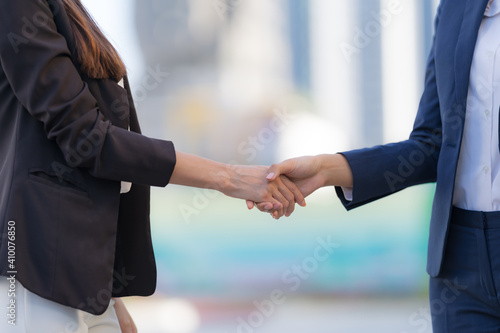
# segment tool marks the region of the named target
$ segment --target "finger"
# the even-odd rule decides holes
[[[305,207],[306,205],[305,197],[304,196],[296,184],[289,179],[289,178],[284,176],[280,176],[280,177],[284,184],[293,194],[294,196],[294,201],[300,205],[300,206]]]
[[[254,202],[250,200],[246,200],[246,204],[248,209],[250,210],[254,208],[255,204]]]
[[[284,215],[285,211],[288,206],[288,200],[282,195],[278,189],[276,184],[274,182],[270,184],[271,196],[269,201],[273,206],[271,210],[268,211],[278,212],[277,213],[278,218]]]
[[[287,178],[283,176],[281,176],[275,180],[276,183],[280,192],[283,196],[288,201],[288,205],[285,207],[285,211],[284,213],[286,217],[288,217],[293,213],[295,206],[295,200],[294,195],[290,190],[283,182],[283,178]]]
[[[259,203],[256,203],[256,206],[258,210],[262,212],[271,213],[274,211],[273,206],[273,204],[269,202],[263,202]]]
[[[294,203],[293,199],[293,195],[283,184],[280,179],[276,181],[269,184],[271,192],[273,199],[277,200],[277,204],[275,201],[273,208],[279,212],[278,217],[283,216],[286,212],[290,204]],[[284,196],[288,195],[291,201]]]
[[[289,205],[285,213],[285,216],[288,217],[292,214],[295,208],[295,199],[294,194],[290,189],[285,183],[285,181],[289,180],[286,177],[282,176],[280,176],[280,180],[281,180],[283,184],[282,186],[285,186],[285,189],[281,189],[283,190],[281,191],[286,190],[286,193],[287,191],[286,197],[289,201]]]
[[[274,212],[273,214],[276,215],[276,219],[278,219],[284,215],[285,208],[283,204],[280,202],[278,202],[274,204],[273,208]]]
[[[276,180],[279,176],[283,174],[285,175],[293,170],[294,167],[292,162],[289,160],[287,160],[283,162],[278,164],[273,164],[268,170],[268,174],[266,178],[268,181],[272,181]]]
[[[270,215],[274,218],[278,218],[282,216],[282,213],[280,213],[280,209],[281,211],[284,209],[282,204],[280,202],[276,202],[273,204],[268,202],[266,203],[256,203],[256,207],[262,212],[270,213]]]

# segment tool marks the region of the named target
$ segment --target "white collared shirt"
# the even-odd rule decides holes
[[[500,167],[499,134],[500,82],[500,0],[491,0],[488,5],[479,32],[472,63],[463,136],[455,181],[455,185],[453,201],[454,206],[464,209],[479,211],[500,211]]]
[[[123,181],[121,183],[120,194],[128,193],[131,189],[132,185],[132,183]],[[124,88],[124,81],[123,79],[119,81],[118,84],[119,85],[123,88]]]

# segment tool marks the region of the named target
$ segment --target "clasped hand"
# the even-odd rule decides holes
[[[260,200],[247,200],[247,206],[250,210],[256,206],[261,211],[271,213],[272,217],[278,219],[284,215],[288,217],[292,214],[296,203],[302,206],[306,206],[305,197],[306,197],[320,187],[325,186],[327,177],[321,172],[321,160],[317,157],[308,157],[304,157],[287,160],[281,163],[272,166],[266,170],[266,175],[265,180],[267,181],[268,191]]]

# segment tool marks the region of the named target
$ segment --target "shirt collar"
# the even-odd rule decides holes
[[[500,13],[500,0],[490,0],[487,5],[486,10],[484,14],[485,16],[490,17],[494,16]]]

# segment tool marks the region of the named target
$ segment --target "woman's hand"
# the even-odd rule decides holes
[[[268,173],[268,168],[261,166],[232,166],[229,172],[228,183],[221,191],[225,194],[232,197],[246,199],[252,202],[263,202],[262,206],[265,211],[273,211],[275,219],[284,216],[290,216],[294,210],[296,201],[300,206],[305,206],[305,201],[304,197],[295,184],[285,177],[277,177],[270,181],[265,178]]]
[[[329,155],[307,156],[290,159],[270,167],[266,179],[271,182],[284,175],[290,179],[298,188],[301,193],[306,197],[321,187],[328,186],[336,186],[353,187],[352,173],[349,164],[343,155],[337,154],[333,155]],[[256,207],[262,211],[271,213],[275,216],[275,212],[265,209],[269,206],[267,202],[259,202]],[[251,209],[255,206],[255,202],[247,201],[247,207]]]
[[[137,328],[123,301],[119,298],[112,298],[115,302],[114,307],[119,323],[120,327],[122,333],[138,333]]]

